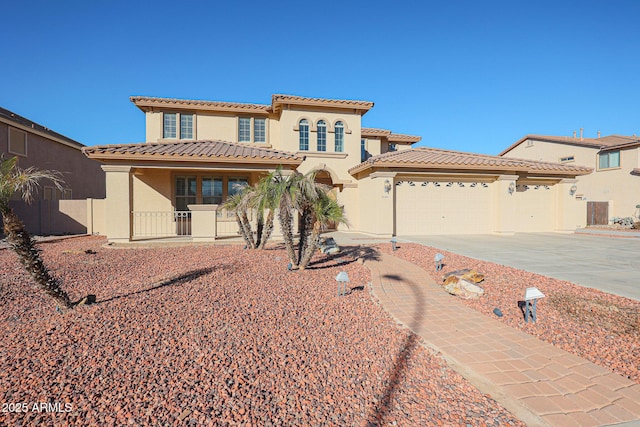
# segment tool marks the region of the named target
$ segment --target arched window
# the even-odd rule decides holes
[[[335,152],[343,152],[344,150],[344,126],[342,122],[338,121],[335,125]]]
[[[308,120],[302,119],[299,123],[299,147],[300,151],[309,151],[309,125]]]
[[[317,124],[317,151],[322,152],[326,151],[326,142],[327,128],[326,123],[324,120],[320,120]]]

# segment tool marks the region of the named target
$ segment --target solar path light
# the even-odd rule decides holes
[[[336,276],[336,280],[338,283],[338,296],[345,295],[346,295],[347,287],[347,282],[350,282],[347,272],[342,271]],[[344,290],[343,287],[343,283],[344,285]]]
[[[392,244],[392,250],[395,252],[397,249],[397,239],[394,235],[394,237],[392,237],[390,241]]]
[[[534,287],[528,287],[525,292],[525,323],[528,323],[530,315],[534,324],[537,320],[536,305],[538,299],[545,297],[545,296],[538,288]]]
[[[440,253],[437,253],[434,258],[434,260],[436,267],[436,271],[438,271],[442,270],[443,266],[444,255]]]

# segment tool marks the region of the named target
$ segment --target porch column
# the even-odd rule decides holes
[[[106,220],[106,231],[109,242],[119,243],[131,241],[132,229],[131,213],[132,209],[132,169],[130,166],[108,165],[102,165],[102,168],[105,173],[106,187],[106,204],[105,208]]]
[[[493,184],[494,188],[495,212],[495,227],[494,232],[500,234],[514,234],[517,222],[517,197],[516,188],[518,175],[500,175]]]
[[[220,205],[214,204],[206,204],[198,205],[191,204],[187,206],[191,212],[191,233],[192,241],[197,242],[206,242],[215,241],[217,234],[217,211]]]
[[[587,216],[586,209],[586,201],[576,199],[575,194],[578,190],[577,179],[563,179],[554,186],[556,191],[556,201],[557,211],[555,212],[556,222],[556,231],[568,233],[574,232],[578,228],[582,228],[586,226],[586,220]]]

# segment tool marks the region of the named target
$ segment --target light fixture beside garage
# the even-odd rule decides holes
[[[384,190],[385,194],[388,194],[391,190],[391,184],[389,180],[390,179],[385,179],[384,184]]]
[[[511,182],[509,185],[508,190],[508,192],[510,195],[513,194],[516,188],[516,186],[515,182]]]
[[[577,191],[577,186],[574,184],[573,184],[570,189],[569,194],[572,196],[574,196]]]

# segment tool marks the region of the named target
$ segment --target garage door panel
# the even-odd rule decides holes
[[[514,195],[517,197],[516,204],[516,209],[514,213],[517,217],[516,226],[516,231],[521,232],[546,232],[553,231],[555,227],[555,199],[553,195],[552,187],[543,185],[518,185]]]
[[[493,223],[491,191],[488,184],[465,182],[438,182],[418,180],[414,181],[401,181],[396,184],[396,234],[403,235],[454,234],[471,234],[490,233],[493,227]]]

